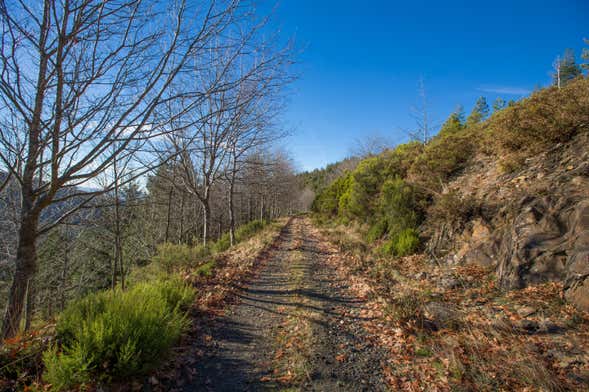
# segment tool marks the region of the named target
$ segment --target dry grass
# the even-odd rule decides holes
[[[365,323],[366,330],[379,336],[382,344],[390,350],[389,366],[384,371],[393,390],[462,391],[534,391],[589,390],[589,315],[578,311],[562,300],[562,284],[549,283],[507,292],[498,291],[493,273],[490,269],[471,265],[451,268],[430,263],[421,255],[392,260],[379,258],[369,254],[360,258],[351,252],[341,253],[331,261],[340,274],[353,282],[362,282],[351,286],[362,289],[362,293],[371,292],[374,321]],[[455,310],[448,321],[431,329],[432,320],[426,309],[430,303],[446,304]],[[335,249],[340,249],[349,229],[331,227],[323,231],[324,237],[332,241]],[[444,276],[452,276],[460,283],[451,288],[443,288],[437,283]],[[524,317],[519,313],[527,306],[534,312]]]

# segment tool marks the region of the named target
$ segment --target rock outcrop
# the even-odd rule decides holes
[[[582,310],[589,311],[589,135],[584,134],[569,143],[560,145],[545,153],[527,161],[526,166],[516,173],[501,175],[495,163],[487,160],[472,164],[470,172],[465,172],[451,184],[451,188],[465,197],[474,197],[479,203],[479,212],[463,225],[462,230],[440,235],[440,230],[447,230],[443,223],[437,229],[433,229],[437,250],[442,250],[445,261],[455,264],[474,264],[495,269],[499,285],[505,289],[521,288],[534,284],[551,281],[563,282],[565,298]],[[445,235],[446,241],[438,240]]]

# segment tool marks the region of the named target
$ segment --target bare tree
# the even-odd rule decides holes
[[[354,142],[354,147],[350,148],[350,155],[353,157],[363,158],[366,157],[375,156],[385,151],[393,146],[393,142],[388,138],[384,136],[378,135],[368,135],[361,138],[357,138]]]
[[[175,123],[175,131],[169,138],[183,168],[185,173],[181,177],[185,189],[195,196],[202,208],[203,218],[202,241],[206,247],[210,235],[211,217],[211,191],[218,181],[226,178],[228,168],[233,174],[232,185],[239,167],[238,163],[241,157],[252,148],[270,140],[269,121],[276,112],[274,104],[279,91],[290,79],[284,70],[291,62],[292,52],[290,42],[282,48],[276,48],[272,39],[260,39],[256,34],[265,24],[267,20],[263,20],[252,29],[244,34],[243,30],[217,45],[214,56],[216,62],[210,66],[208,73],[199,72],[199,78],[193,81],[201,86],[207,86],[213,80],[224,86],[223,90],[207,94],[206,99],[197,106],[190,100],[183,101],[183,106],[191,110],[183,110],[184,116]],[[230,220],[235,221],[230,207]],[[233,195],[229,196],[229,204],[233,203]],[[234,222],[231,231],[234,237]]]
[[[90,203],[99,195],[114,187],[114,182],[99,190],[90,190],[96,175],[114,166],[117,159],[141,158],[142,164],[135,167],[125,180],[130,181],[153,169],[161,161],[149,160],[144,150],[147,142],[169,132],[169,120],[180,114],[158,116],[160,107],[173,100],[204,95],[202,91],[172,91],[171,86],[183,73],[188,63],[206,52],[220,34],[232,26],[240,7],[239,0],[195,4],[182,0],[168,6],[152,0],[68,0],[61,2],[47,0],[32,4],[23,0],[0,2],[1,35],[0,40],[0,99],[3,105],[0,111],[0,161],[2,166],[19,185],[20,211],[14,274],[1,335],[5,338],[15,336],[20,323],[28,282],[36,271],[36,241],[38,237],[69,218],[81,207]],[[50,206],[75,200],[75,205],[52,219],[40,220],[42,212]],[[209,84],[209,89],[222,87]]]
[[[430,139],[432,125],[428,109],[428,103],[424,80],[422,76],[418,82],[418,99],[419,101],[417,105],[411,108],[412,116],[416,122],[417,128],[415,131],[409,133],[411,138],[418,141],[423,144],[427,144]]]

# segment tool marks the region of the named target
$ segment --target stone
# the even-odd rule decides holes
[[[475,219],[472,223],[472,227],[463,234],[464,241],[462,246],[456,254],[455,257],[458,263],[463,264],[473,264],[486,267],[496,265],[496,259],[494,255],[498,252],[496,241],[493,236],[491,227],[481,219]]]
[[[529,285],[551,281],[563,281],[567,275],[567,270],[571,259],[577,252],[581,251],[580,247],[570,243],[576,237],[574,233],[579,214],[577,210],[583,201],[577,203],[573,200],[562,198],[542,197],[526,197],[520,203],[519,212],[505,231],[499,248],[497,273],[500,285],[505,288],[522,288]]]
[[[454,289],[459,287],[460,286],[460,282],[455,277],[446,275],[446,276],[441,277],[438,282],[438,287],[444,289]]]
[[[424,306],[424,314],[426,318],[434,324],[437,329],[456,326],[460,321],[460,316],[457,310],[451,305],[446,303],[440,302],[430,302]]]

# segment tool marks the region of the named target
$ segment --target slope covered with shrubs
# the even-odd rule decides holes
[[[321,218],[336,219],[343,222],[353,221],[361,224],[367,241],[378,245],[383,253],[400,256],[416,252],[431,236],[427,229],[433,221],[448,221],[456,226],[472,217],[477,208],[477,201],[451,191],[448,184],[482,157],[498,163],[503,173],[516,172],[524,167],[527,159],[559,143],[570,141],[575,136],[589,131],[589,79],[581,77],[561,88],[550,87],[535,92],[528,97],[494,112],[490,117],[477,105],[466,122],[461,112],[453,113],[435,136],[425,145],[415,142],[400,145],[378,156],[362,160],[354,170],[347,171],[318,194],[312,206],[313,211]]]

